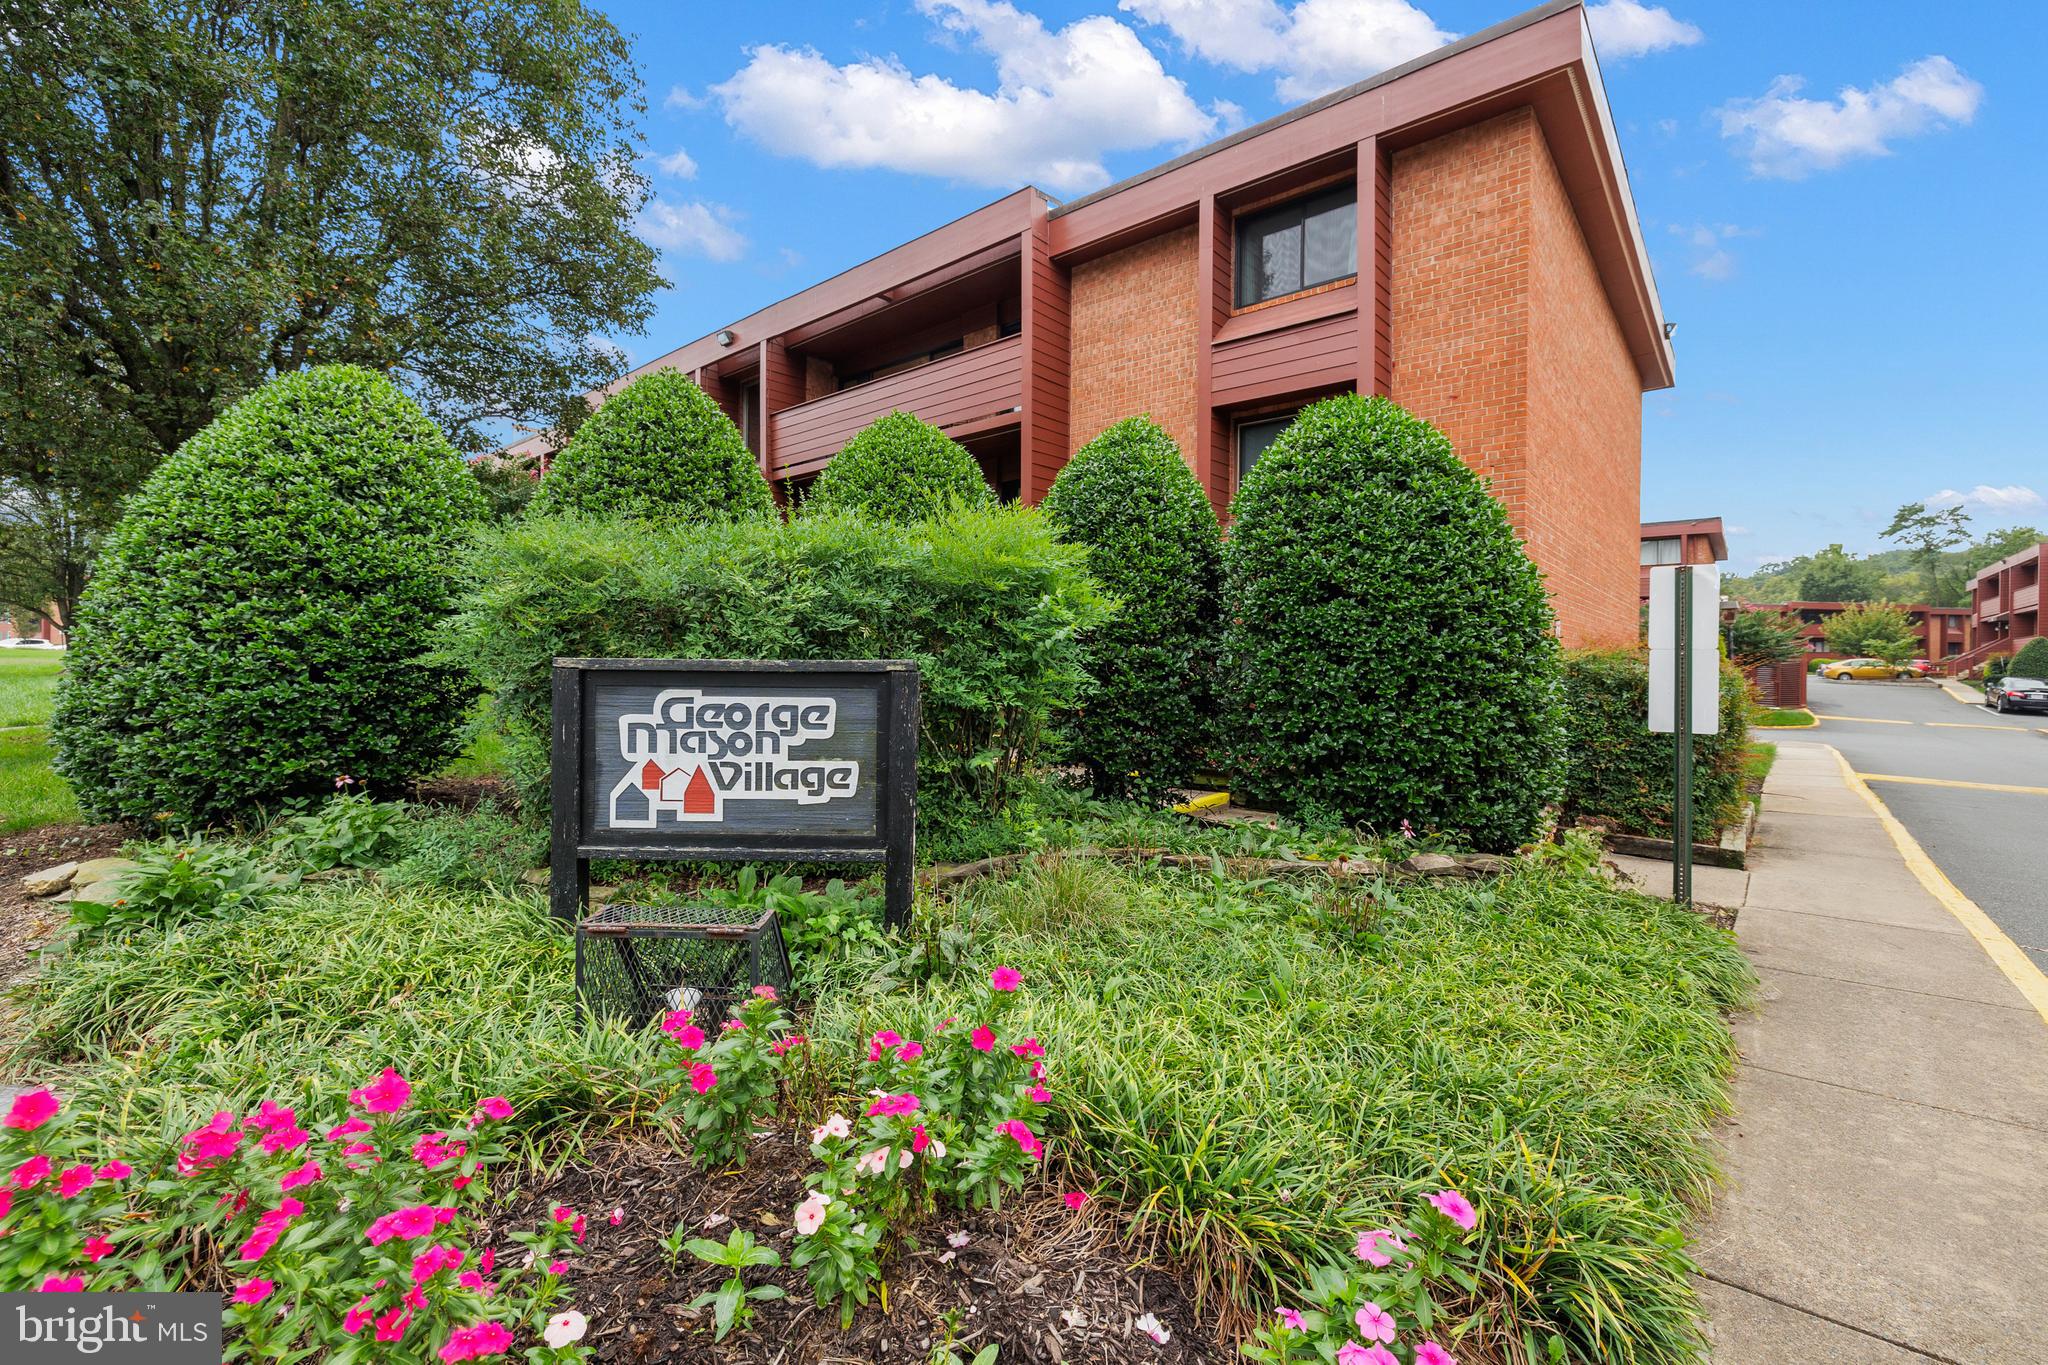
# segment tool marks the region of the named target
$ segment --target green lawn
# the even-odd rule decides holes
[[[20,650],[0,650],[0,729],[18,726],[48,724],[57,679],[65,657],[62,653]]]
[[[47,730],[36,728],[0,733],[0,834],[12,833],[54,823],[78,821],[82,817],[67,783],[50,769]]]
[[[1812,711],[1802,708],[1775,708],[1761,712],[1754,723],[1757,728],[1807,728],[1817,723]]]

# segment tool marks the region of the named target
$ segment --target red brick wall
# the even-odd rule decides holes
[[[1195,451],[1198,312],[1197,228],[1177,229],[1074,267],[1071,282],[1072,332],[1071,342],[1070,439],[1076,449],[1122,418],[1146,413],[1173,437],[1192,467]]]
[[[1408,149],[1393,158],[1391,297],[1394,399],[1443,429],[1464,461],[1486,478],[1549,583],[1564,643],[1575,645],[1636,637],[1639,512],[1639,396],[1635,375],[1531,111],[1523,109]]]

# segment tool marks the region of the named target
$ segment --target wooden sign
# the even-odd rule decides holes
[[[551,914],[581,920],[587,906],[591,858],[747,861],[875,861],[884,862],[888,923],[901,924],[909,914],[914,854],[919,674],[908,661],[784,661],[556,659],[553,672]]]

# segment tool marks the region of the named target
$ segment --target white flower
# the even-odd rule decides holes
[[[955,1248],[965,1247],[971,1239],[970,1234],[965,1231],[956,1231],[949,1234],[947,1238],[949,1245]]]
[[[1137,1319],[1134,1325],[1138,1330],[1149,1336],[1158,1344],[1165,1344],[1170,1338],[1170,1330],[1160,1324],[1155,1315],[1148,1312]]]
[[[728,1215],[714,1212],[704,1219],[701,1226],[707,1229],[714,1228],[730,1221]]]
[[[956,1258],[957,1252],[950,1250],[939,1255],[937,1259],[940,1263],[953,1262]]]
[[[947,1153],[947,1149],[944,1143],[935,1137],[929,1141],[928,1148],[930,1159],[937,1160],[945,1159]]]
[[[899,1163],[899,1169],[906,1169],[912,1164],[913,1154],[907,1147],[898,1151]]]
[[[561,1349],[582,1339],[587,1330],[588,1322],[583,1313],[570,1309],[549,1317],[543,1332],[543,1340],[550,1348]]]
[[[834,1113],[819,1127],[813,1130],[812,1139],[813,1144],[823,1142],[827,1137],[844,1138],[850,1135],[851,1130],[849,1121],[842,1115]]]

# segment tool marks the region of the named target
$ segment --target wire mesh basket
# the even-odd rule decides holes
[[[787,998],[793,978],[776,912],[693,905],[647,907],[608,905],[585,917],[576,930],[575,969],[578,993],[587,1019],[617,1018],[637,1029],[671,1009],[688,1009],[707,1032],[729,1017],[755,985],[769,984]]]

